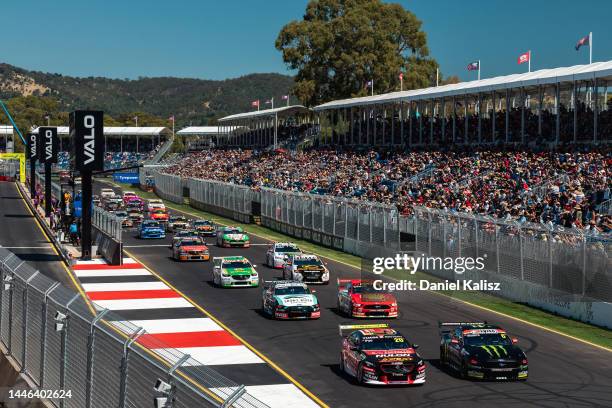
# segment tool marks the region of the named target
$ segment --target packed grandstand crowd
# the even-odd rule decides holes
[[[167,169],[168,173],[188,177],[204,178],[247,185],[253,188],[269,187],[287,190],[325,194],[397,205],[403,214],[411,214],[414,205],[459,212],[465,212],[491,216],[506,220],[526,221],[586,230],[591,234],[609,234],[612,228],[611,216],[598,212],[599,205],[611,198],[612,183],[609,174],[612,163],[612,151],[608,146],[592,150],[573,146],[566,148],[561,147],[554,151],[540,151],[525,147],[479,148],[458,147],[452,150],[381,150],[320,147],[293,152],[283,150],[261,151],[234,149],[216,149],[190,154],[177,164]]]
[[[137,165],[151,158],[156,154],[160,147],[160,144],[151,149],[151,145],[149,142],[149,146],[140,146],[141,151],[137,153],[135,151],[137,146],[132,142],[123,142],[123,144],[115,143],[108,143],[107,149],[104,160],[104,165],[106,170],[113,169],[118,169]],[[62,151],[58,153],[58,159],[57,168],[66,170],[70,168],[70,152],[66,151]]]

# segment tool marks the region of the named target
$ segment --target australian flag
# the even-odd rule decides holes
[[[467,65],[467,69],[468,71],[479,70],[479,61],[475,61],[473,62],[472,62]]]
[[[575,48],[577,51],[579,50],[581,46],[588,45],[589,45],[590,38],[590,34],[580,39],[577,43],[575,47]]]

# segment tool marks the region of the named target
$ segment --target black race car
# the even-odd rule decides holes
[[[510,337],[501,327],[483,322],[469,323],[439,323],[441,337],[440,352],[440,363],[454,369],[462,378],[489,380],[526,380],[528,376],[528,360],[521,348],[515,345],[518,340]]]
[[[416,351],[418,346],[408,341],[402,334],[385,324],[368,324],[364,325],[340,325],[339,329],[342,340],[340,360],[341,370],[347,374],[356,378],[357,382],[361,384],[386,385],[413,384],[423,384],[426,380],[426,364]]]

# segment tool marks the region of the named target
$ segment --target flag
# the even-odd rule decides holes
[[[577,51],[579,50],[581,46],[588,45],[589,45],[590,39],[590,35],[587,35],[579,40],[576,45],[575,48]]]
[[[475,61],[473,62],[472,62],[467,65],[467,69],[468,71],[479,70],[479,61]]]
[[[134,120],[138,120],[138,116],[134,116],[133,119]]]
[[[175,117],[173,114],[172,116],[167,119],[173,122],[175,121]]]
[[[290,95],[283,95],[282,98],[282,100],[288,100],[289,96]]]
[[[254,100],[256,101],[252,101],[251,104],[252,107],[259,107],[260,101],[258,100]]]
[[[399,76],[400,81],[403,81],[403,72],[401,72],[400,71]]]
[[[518,56],[517,63],[520,64],[526,63],[530,61],[530,52],[528,51]]]
[[[266,99],[265,104],[270,104],[273,102],[271,100],[267,100]]]

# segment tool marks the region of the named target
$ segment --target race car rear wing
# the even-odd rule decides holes
[[[379,324],[357,324],[339,325],[339,334],[341,337],[345,337],[345,333],[350,331],[351,332],[352,332],[356,330],[366,329],[389,328],[389,325],[385,323],[381,323]]]
[[[366,279],[360,279],[342,278],[338,278],[337,281],[338,286],[338,290],[340,291],[345,289],[348,283],[350,283],[354,285],[360,285],[373,282],[372,280]]]

